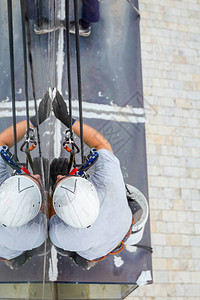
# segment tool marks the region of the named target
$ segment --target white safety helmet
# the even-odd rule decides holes
[[[67,177],[64,179],[56,186],[53,197],[53,204],[55,211],[60,218],[66,223],[71,226],[77,228],[86,228],[93,224],[97,218],[99,211],[99,199],[95,187],[87,180],[81,177],[74,176],[72,177]]]
[[[18,227],[23,225],[27,223],[35,217],[39,213],[42,201],[42,197],[40,189],[36,182],[28,176],[24,175],[16,175],[11,177],[4,181],[0,187],[0,223],[6,226],[11,227]]]
[[[126,184],[127,195],[128,199],[132,200],[136,203],[137,211],[134,215],[134,211],[133,213],[135,221],[132,228],[132,233],[125,243],[127,245],[134,245],[138,243],[139,243],[143,236],[144,232],[145,225],[147,221],[149,214],[149,208],[147,200],[143,193],[133,186],[128,184]],[[139,206],[139,211],[138,209]]]

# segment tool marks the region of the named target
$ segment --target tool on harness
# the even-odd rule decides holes
[[[79,148],[74,141],[73,136],[71,134],[70,129],[67,129],[65,132],[65,141],[63,143],[63,147],[66,151],[70,152],[76,148],[75,151],[74,155],[75,154],[76,154],[80,152],[80,149]],[[69,146],[67,145],[71,145],[71,149]]]
[[[65,132],[65,141],[63,143],[63,147],[66,151],[70,152],[70,157],[68,165],[68,171],[67,173],[69,174],[72,167],[73,163],[75,163],[75,154],[79,153],[80,151],[79,147],[78,147],[74,141],[73,136],[73,131],[72,131],[69,129],[68,128]],[[71,146],[71,147],[68,146],[72,145]]]
[[[37,147],[37,143],[35,137],[35,129],[29,127],[26,131],[26,136],[25,134],[26,139],[22,145],[21,144],[20,150],[26,154],[27,158],[28,161],[30,165],[33,172],[34,172],[33,160],[32,159],[30,152]],[[30,148],[29,145],[29,144],[31,144]]]
[[[91,167],[94,165],[97,160],[99,156],[98,152],[97,152],[96,148],[92,148],[91,150],[90,148],[90,152],[87,157],[84,157],[84,163],[79,165],[77,164],[73,165],[76,167],[69,173],[69,175],[73,175],[78,172],[78,175],[81,176],[85,175],[87,177],[85,172]]]
[[[15,170],[16,173],[21,174],[22,172],[22,171],[27,174],[31,174],[30,173],[25,167],[24,164],[22,164],[18,162],[15,161],[14,157],[7,146],[5,145],[4,145],[1,150],[0,152],[3,159],[6,163],[7,164],[14,170]]]
[[[37,147],[37,143],[35,139],[35,130],[33,128],[29,128],[26,132],[26,137],[27,137],[23,144],[21,145],[20,149],[22,152],[26,152],[25,146],[28,146],[28,150],[31,151],[35,148]],[[30,148],[29,145],[29,144],[31,144]]]
[[[65,140],[63,143],[63,147],[66,151],[70,152],[70,157],[68,167],[68,171],[69,175],[73,175],[78,172],[79,177],[80,176],[83,176],[86,171],[97,161],[99,155],[95,147],[90,150],[90,152],[86,158],[84,155],[84,160],[82,164],[76,164],[75,161],[75,154],[79,153],[80,152],[79,148],[75,142],[74,141],[73,137],[73,133],[71,133],[70,129],[67,129],[65,132]],[[74,163],[74,168],[70,173],[71,168],[73,163]],[[71,148],[70,146],[71,144]]]
[[[133,225],[134,225],[135,221],[133,214],[132,215],[132,220],[131,225],[128,231],[121,242],[110,252],[106,255],[102,257],[92,260],[89,260],[95,262],[99,262],[103,260],[109,255],[114,255],[119,253],[124,249],[125,245],[125,243],[131,234]]]
[[[97,160],[99,156],[98,152],[97,152],[96,148],[92,148],[90,151],[90,152],[86,158],[86,162],[83,166],[83,164],[77,169],[79,170],[78,175],[81,176],[91,167],[94,165]]]

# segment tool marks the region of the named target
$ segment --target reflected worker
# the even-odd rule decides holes
[[[34,20],[35,24],[34,25],[34,30],[36,34],[44,34],[52,32],[60,28],[65,28],[65,22],[55,17],[55,23],[54,25],[53,10],[53,4],[51,3],[47,5],[47,3],[43,1],[39,0],[27,0],[27,15],[30,20]],[[100,17],[99,14],[99,0],[82,0],[82,16],[79,22],[79,35],[87,37],[91,34],[91,27],[90,23],[98,22]],[[69,30],[71,34],[75,34],[75,21],[71,21]]]
[[[103,136],[93,128],[83,124],[83,134],[84,142],[91,148],[96,148],[100,157],[95,164],[95,171],[88,180],[79,176],[64,174],[64,168],[61,159],[54,159],[51,165],[51,176],[54,183],[53,201],[53,205],[56,214],[52,216],[49,222],[50,227],[49,232],[50,238],[52,242],[56,247],[59,254],[70,257],[75,263],[83,269],[88,270],[108,255],[115,254],[123,249],[124,243],[130,234],[133,223],[133,216],[127,200],[125,186],[121,170],[119,161],[113,153],[111,146]],[[56,97],[53,102],[53,108],[55,116],[64,124],[69,128],[70,124],[70,118],[68,114],[67,107],[61,95],[57,92]],[[72,119],[72,130],[80,137],[80,123]]]
[[[53,2],[44,1],[40,0],[26,0],[26,5],[27,11],[26,11],[28,19],[34,21],[34,32],[37,34],[44,34],[52,32],[64,27],[62,21],[56,18],[55,17],[55,22],[54,24],[53,7]]]
[[[81,36],[88,37],[91,33],[91,27],[90,23],[94,22],[98,22],[100,17],[99,10],[99,0],[82,0],[82,16],[80,20],[79,21],[79,35]],[[70,30],[69,28],[70,33],[75,34],[75,22],[73,21],[71,22],[70,23]]]
[[[40,175],[26,175],[28,174],[10,176],[6,168],[6,163],[0,154],[0,260],[5,261],[10,268],[18,268],[28,261],[34,254],[36,248],[40,247],[45,242],[45,216],[42,212],[42,196],[43,190],[41,184]],[[0,151],[5,144],[9,148],[14,145],[13,127],[11,126],[0,134]],[[40,125],[48,116],[50,112],[47,110],[49,99],[48,94],[46,94],[44,98],[40,103],[38,113]],[[23,138],[26,132],[27,124],[27,120],[16,123],[17,139],[18,143]],[[37,123],[36,116],[30,117],[30,127],[34,127]]]

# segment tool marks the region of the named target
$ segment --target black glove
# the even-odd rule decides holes
[[[59,157],[61,158],[54,158],[50,166],[50,174],[53,184],[55,184],[57,180],[57,176],[60,175],[64,175],[62,176],[68,175],[68,159],[64,157]]]
[[[57,118],[64,124],[69,128],[70,128],[70,117],[67,108],[66,104],[63,98],[57,90],[56,95],[56,96],[53,101],[53,110],[56,117]],[[72,118],[72,126],[76,120]]]
[[[39,125],[49,117],[51,108],[51,100],[49,96],[49,92],[47,92],[43,98],[39,105],[38,111]],[[34,125],[35,128],[37,125],[37,117],[36,115],[30,118],[31,123]]]

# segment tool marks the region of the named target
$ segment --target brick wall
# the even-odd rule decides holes
[[[141,39],[143,74],[143,83],[147,121],[146,129],[149,187],[151,218],[152,244],[154,249],[153,260],[153,268],[154,284],[140,287],[130,295],[127,299],[152,299],[188,299],[200,300],[200,169],[200,41],[200,0],[165,0],[161,1],[155,0],[139,0],[141,16]]]

